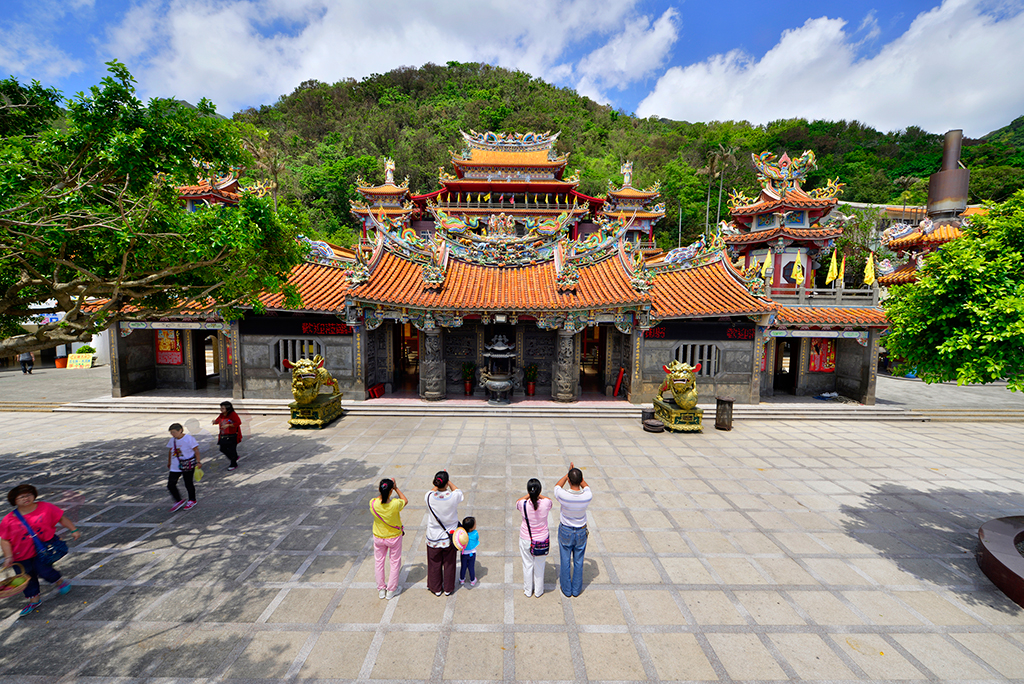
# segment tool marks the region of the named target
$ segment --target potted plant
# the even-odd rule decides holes
[[[535,364],[530,364],[524,368],[524,379],[526,383],[526,396],[533,396],[535,393],[537,376],[538,374],[538,366]]]
[[[470,361],[463,363],[461,372],[464,385],[465,395],[471,395],[473,391],[473,385],[475,377],[476,365]]]

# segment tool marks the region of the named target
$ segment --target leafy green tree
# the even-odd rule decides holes
[[[247,163],[238,124],[216,116],[213,105],[204,99],[195,108],[170,99],[153,99],[145,106],[135,97],[134,80],[124,65],[115,61],[100,84],[66,102],[65,120],[60,128],[51,125],[57,113],[58,94],[8,79],[1,84],[5,96],[0,111],[0,293],[1,355],[90,340],[92,335],[121,320],[173,315],[191,301],[203,301],[225,312],[236,312],[239,305],[255,305],[260,291],[283,291],[287,272],[302,256],[291,230],[276,217],[268,200],[245,195],[237,208],[220,207],[185,212],[175,184],[195,182],[197,175],[218,172]],[[62,322],[40,325],[36,333],[19,332],[18,325],[42,313],[63,313]],[[196,159],[212,165],[201,172]]]
[[[917,375],[927,382],[956,381],[960,384],[994,382],[1005,378],[1013,391],[1024,389],[1024,268],[1024,193],[1022,189],[1003,204],[993,206],[988,216],[976,217],[962,236],[926,258],[919,282],[892,288],[885,305],[892,326],[885,345],[894,357],[903,359],[902,368],[917,369]]]

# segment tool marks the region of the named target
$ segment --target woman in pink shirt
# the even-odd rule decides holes
[[[65,595],[72,586],[51,566],[38,559],[33,533],[42,543],[51,541],[56,535],[56,525],[60,524],[69,531],[76,542],[81,535],[76,526],[58,506],[42,501],[35,501],[39,493],[33,485],[21,484],[10,490],[7,496],[9,503],[16,509],[0,520],[0,543],[4,556],[3,569],[16,563],[21,564],[30,579],[25,583],[24,594],[30,603],[21,611],[21,616],[29,615],[40,607],[40,577],[48,582],[57,585],[59,595]]]
[[[549,543],[548,516],[553,502],[548,498],[540,495],[542,488],[541,482],[534,477],[527,482],[527,496],[520,499],[515,503],[521,517],[520,548],[523,564],[524,592],[526,596],[540,597],[544,591],[544,574],[546,557],[548,553]]]

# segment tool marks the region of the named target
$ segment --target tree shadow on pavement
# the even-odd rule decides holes
[[[62,505],[85,533],[56,566],[74,584],[71,594],[59,596],[44,584],[42,609],[24,619],[4,621],[0,627],[1,675],[47,674],[55,679],[79,668],[84,676],[127,677],[143,675],[186,678],[215,676],[231,661],[229,676],[244,679],[283,678],[297,651],[286,638],[257,633],[256,641],[235,660],[244,629],[273,607],[283,582],[319,581],[311,567],[338,583],[365,554],[372,521],[365,506],[374,493],[379,467],[357,459],[326,443],[330,435],[306,432],[247,438],[239,469],[229,473],[214,444],[201,445],[206,475],[197,486],[197,507],[171,513],[167,481],[166,437],[152,437],[88,440],[60,451],[0,452],[0,490],[28,481],[40,489],[40,498]],[[0,619],[16,613],[22,604],[20,597],[0,603]]]
[[[843,506],[844,527],[848,535],[877,551],[901,570],[916,578],[947,589],[968,605],[983,605],[1001,612],[1016,615],[1023,610],[1002,594],[981,571],[977,561],[979,527],[991,519],[1020,514],[1024,509],[1024,494],[949,488],[918,490],[895,484],[885,484],[862,496],[863,504],[858,506]]]

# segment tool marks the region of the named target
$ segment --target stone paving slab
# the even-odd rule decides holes
[[[1024,612],[987,581],[975,562],[976,529],[984,521],[1024,509],[1021,424],[745,422],[729,433],[647,435],[631,420],[347,417],[323,431],[288,431],[280,417],[256,419],[240,448],[241,468],[229,474],[216,454],[208,415],[178,417],[198,434],[209,467],[194,511],[170,513],[165,484],[165,416],[83,414],[0,414],[0,488],[28,480],[77,519],[85,535],[58,567],[74,580],[74,590],[63,598],[47,592],[40,612],[17,620],[20,598],[0,602],[0,683],[107,682],[156,683],[502,681],[1003,681],[1024,679]],[[557,552],[546,565],[544,596],[528,599],[522,591],[515,502],[529,477],[541,477],[548,494],[570,460],[582,467],[594,491],[582,596],[568,600],[557,589]],[[467,495],[459,514],[476,516],[481,536],[478,585],[439,599],[425,590],[424,493],[434,472],[443,466]],[[377,599],[367,503],[382,475],[395,476],[409,497],[399,596],[389,601]]]

